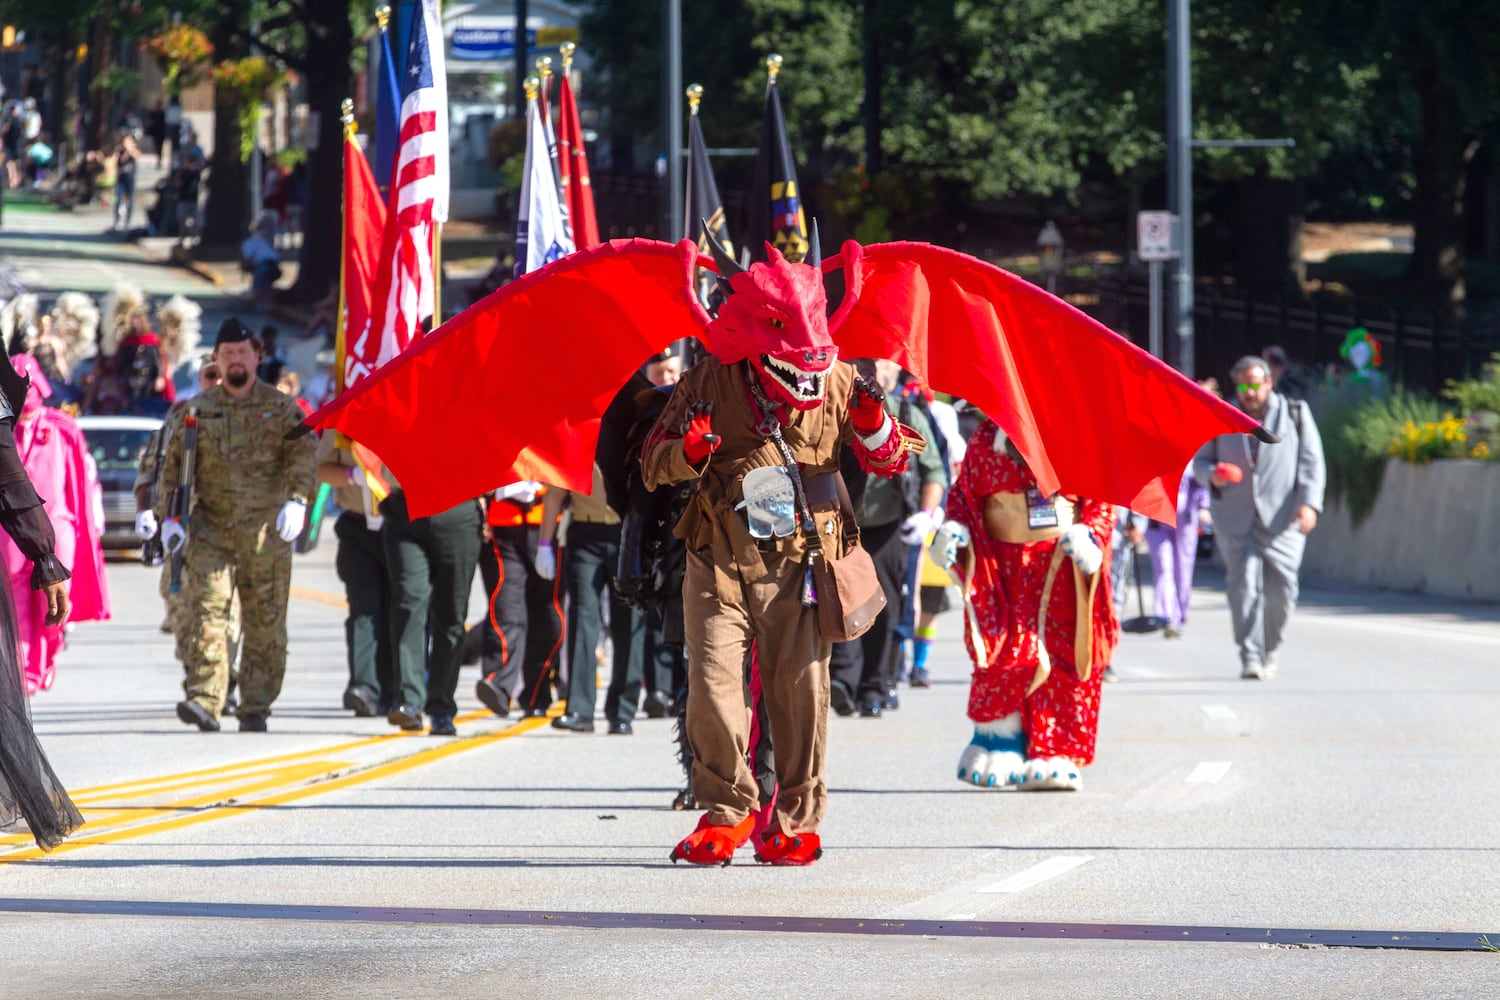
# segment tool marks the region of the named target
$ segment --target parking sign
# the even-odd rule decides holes
[[[1137,257],[1143,261],[1161,261],[1174,259],[1177,255],[1173,242],[1173,217],[1170,212],[1160,211],[1143,211],[1138,213],[1137,237]]]

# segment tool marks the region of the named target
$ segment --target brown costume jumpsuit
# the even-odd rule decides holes
[[[784,538],[758,541],[750,536],[745,511],[736,511],[744,475],[751,469],[784,463],[776,442],[755,429],[760,417],[748,391],[746,362],[727,365],[709,357],[684,375],[645,446],[642,475],[651,489],[700,476],[701,486],[675,530],[688,549],[683,597],[690,676],[687,733],[694,752],[693,789],[713,825],[735,826],[757,807],[757,787],[746,760],[750,711],[745,684],[747,662],[755,642],[779,785],[775,826],[788,835],[817,831],[827,802],[824,769],[829,691],[828,664],[831,646],[819,631],[816,608],[802,605],[806,545],[800,531]],[[839,361],[828,374],[824,402],[813,410],[792,411],[781,432],[806,480],[809,503],[826,552],[842,555],[841,517],[831,476],[838,471],[840,445],[857,440],[847,412],[854,369]],[[687,407],[700,399],[713,402],[712,424],[722,443],[704,464],[688,465],[678,431]]]

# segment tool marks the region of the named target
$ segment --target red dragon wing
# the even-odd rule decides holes
[[[706,336],[708,317],[691,291],[694,268],[701,263],[693,243],[669,244],[645,240],[620,240],[574,253],[505,285],[412,346],[373,375],[308,417],[305,427],[339,431],[382,458],[401,482],[413,517],[432,515],[511,481],[531,479],[589,493],[600,418],[613,397],[639,366],[680,338]]]
[[[1202,444],[1219,434],[1258,431],[1258,423],[1067,303],[1012,274],[956,251],[918,243],[891,243],[863,247],[849,241],[839,256],[824,262],[824,271],[843,267],[846,293],[829,326],[842,357],[878,357],[898,362],[934,389],[966,399],[996,421],[1026,458],[1043,492],[1059,491],[1125,505],[1156,520],[1175,524],[1178,487],[1184,470]]]

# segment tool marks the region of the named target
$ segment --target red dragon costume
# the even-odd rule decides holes
[[[710,745],[713,762],[695,770],[695,793],[708,812],[673,857],[697,863],[726,863],[751,834],[753,790],[744,761],[743,659],[752,635],[760,644],[780,788],[775,817],[757,851],[759,861],[806,864],[821,853],[817,830],[826,795],[820,760],[826,728],[828,651],[804,605],[799,534],[773,540],[768,550],[749,538],[736,489],[742,471],[771,462],[767,438],[779,428],[796,464],[813,478],[836,466],[833,446],[849,442],[874,472],[894,473],[914,443],[885,413],[877,392],[858,384],[838,356],[887,358],[936,389],[961,396],[995,418],[1025,456],[1042,492],[1074,491],[1172,521],[1179,477],[1200,444],[1221,433],[1258,431],[1256,423],[1069,305],[1015,276],[957,252],[920,244],[844,245],[837,258],[793,265],[768,248],[770,260],[743,271],[700,255],[693,242],[614,241],[570,255],[497,290],[308,419],[307,426],[337,430],[383,457],[405,486],[413,517],[434,513],[485,491],[494,483],[531,478],[572,490],[589,491],[600,415],[639,365],[676,340],[696,336],[713,355],[685,375],[646,446],[647,475],[657,484],[709,473],[679,529],[696,561],[684,590],[684,603],[714,611],[726,629],[699,626],[687,636],[692,688],[711,703],[692,742]],[[699,267],[719,271],[733,294],[711,320],[692,290]],[[568,331],[547,375],[514,359],[533,355],[538,331]],[[842,271],[842,294],[830,317],[820,272]],[[837,532],[837,507],[819,494],[815,530]]]
[[[1026,464],[991,420],[976,430],[949,498],[949,520],[935,537],[932,557],[954,569],[965,592],[965,640],[974,665],[968,713],[976,729],[958,764],[958,779],[983,787],[1077,790],[1081,785],[1080,769],[1093,761],[1103,672],[1109,664],[1119,630],[1110,588],[1108,563],[1115,505],[1077,497],[1044,495]]]

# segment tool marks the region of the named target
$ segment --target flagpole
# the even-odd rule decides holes
[[[684,170],[683,203],[683,230],[679,237],[690,239],[697,243],[702,237],[695,232],[700,222],[685,217],[685,208],[692,202],[691,193],[694,181],[694,166],[693,157],[689,156]],[[688,101],[690,118],[697,118],[704,90],[700,84],[694,83],[686,87],[685,94]]]
[[[336,362],[335,386],[340,395],[344,388],[345,352],[346,348],[348,230],[348,178],[344,175],[341,182],[341,244],[338,310],[336,324],[335,358]],[[345,144],[353,140],[357,132],[357,122],[354,116],[354,102],[346,97],[341,104],[341,119]],[[341,149],[341,162],[345,150]]]
[[[433,288],[433,314],[430,332],[443,324],[443,315],[441,307],[442,289],[442,272],[441,265],[443,220],[434,220],[432,236]],[[444,42],[442,31],[442,0],[434,0],[437,24],[439,31],[438,45],[442,46]],[[439,139],[445,146],[450,141],[446,131]],[[446,78],[442,82],[442,93],[445,101],[447,92]],[[444,72],[446,75],[446,61],[444,61]],[[451,186],[451,174],[448,179]]]

